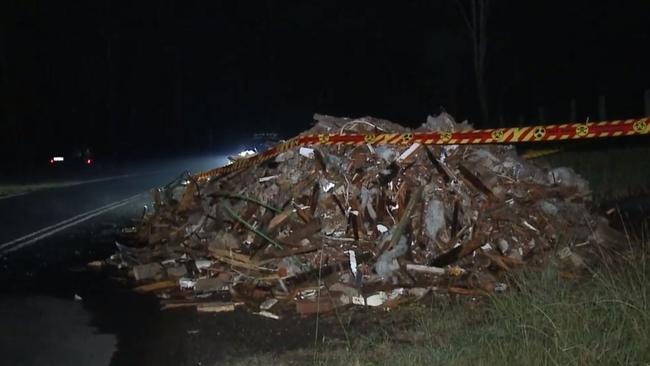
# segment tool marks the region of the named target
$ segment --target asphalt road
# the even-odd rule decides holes
[[[72,225],[34,242],[28,242],[40,234],[4,247],[14,249],[17,243],[30,243],[13,251],[0,253],[0,364],[21,365],[215,365],[230,357],[302,347],[313,342],[313,321],[309,319],[285,319],[278,321],[259,317],[243,311],[202,316],[191,309],[161,312],[157,299],[133,293],[128,285],[115,280],[115,269],[92,271],[86,265],[89,261],[105,259],[115,251],[115,241],[120,239],[121,229],[132,224],[141,215],[142,207],[149,199],[146,193],[115,208],[111,204],[165,184],[184,170],[175,164],[164,170],[78,186],[40,191],[0,201],[0,244],[10,242],[48,227],[61,228],[60,222],[92,212],[100,213],[78,224]],[[210,161],[194,162],[196,170]],[[92,211],[107,206],[108,210]],[[40,232],[50,233],[51,229]]]
[[[144,166],[125,175],[118,176],[113,179],[91,180],[87,183],[68,187],[45,189],[22,195],[0,199],[0,251],[4,244],[40,230],[106,206],[144,192],[152,188],[167,184],[186,170],[195,172],[212,168],[223,163],[224,159],[214,158],[201,158]]]
[[[152,171],[138,172],[112,179],[91,182],[70,187],[46,189],[0,200],[0,355],[2,364],[39,365],[108,365],[117,349],[117,335],[100,331],[93,323],[96,315],[88,309],[80,293],[88,293],[93,287],[88,279],[80,280],[73,268],[79,268],[89,260],[107,257],[113,247],[113,242],[121,229],[139,216],[143,205],[149,202],[147,191],[153,187],[162,186],[177,177],[184,170],[175,163]],[[206,161],[197,161],[194,166],[200,165]]]

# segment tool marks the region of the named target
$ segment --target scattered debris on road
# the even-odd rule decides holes
[[[508,290],[508,272],[524,267],[543,268],[555,260],[563,274],[572,277],[588,268],[597,254],[619,245],[621,234],[609,228],[605,219],[589,212],[590,195],[588,183],[568,168],[542,169],[520,158],[511,145],[453,145],[428,147],[416,143],[409,146],[378,145],[301,147],[289,150],[262,164],[200,183],[187,174],[167,186],[151,191],[155,209],[147,211],[131,242],[117,245],[118,251],[105,262],[127,270],[137,283],[136,291],[158,294],[163,310],[189,306],[203,312],[222,312],[244,307],[261,316],[278,318],[291,309],[301,314],[325,313],[344,306],[392,307],[431,294],[479,297]],[[355,120],[315,115],[316,125],[304,133],[403,133],[411,131],[393,122],[367,117]],[[472,128],[466,123],[457,123],[446,113],[430,118],[417,131],[455,131]]]

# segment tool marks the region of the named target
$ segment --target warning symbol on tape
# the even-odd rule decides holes
[[[505,130],[503,129],[496,129],[498,130],[494,130],[491,134],[492,139],[496,141],[501,142],[504,140],[505,136]]]
[[[539,140],[540,139],[542,139],[546,134],[546,130],[544,127],[540,126],[539,126],[537,127],[536,127],[533,133],[534,137]]]
[[[589,126],[584,124],[580,124],[582,125],[577,125],[575,131],[576,135],[582,137],[587,136],[589,133]]]
[[[638,133],[643,133],[645,132],[648,125],[646,121],[647,120],[642,119],[634,122],[633,127],[634,131]]]

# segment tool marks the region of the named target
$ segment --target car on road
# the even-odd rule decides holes
[[[92,167],[95,162],[94,154],[90,148],[83,149],[74,149],[65,154],[60,154],[54,153],[49,156],[48,161],[51,166],[55,168],[78,168],[82,167],[85,168]]]

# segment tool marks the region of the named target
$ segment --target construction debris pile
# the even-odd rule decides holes
[[[268,162],[206,181],[197,181],[188,175],[152,193],[155,208],[146,214],[131,243],[118,244],[118,250],[107,262],[126,269],[137,282],[137,290],[157,293],[163,308],[191,306],[200,311],[232,311],[239,305],[265,316],[277,318],[290,309],[302,314],[321,313],[345,306],[379,306],[387,308],[433,293],[479,296],[508,289],[507,273],[523,266],[542,268],[551,262],[558,263],[561,273],[572,275],[588,267],[595,254],[615,245],[619,235],[608,227],[606,221],[590,212],[588,184],[568,168],[542,169],[519,158],[513,146],[485,145],[424,146],[420,145],[321,145],[287,150]],[[355,133],[410,132],[405,127],[387,121],[370,118],[353,120],[316,115],[314,128],[304,133]],[[416,131],[452,131],[470,128],[468,124],[458,124],[445,113],[431,118]]]

